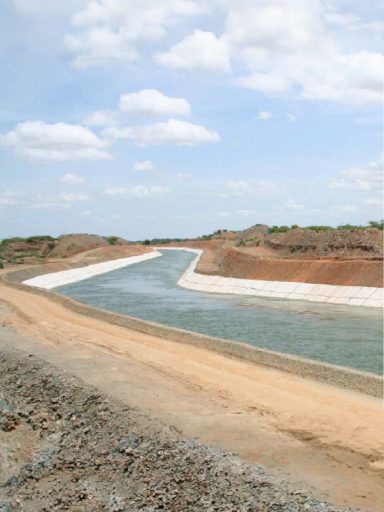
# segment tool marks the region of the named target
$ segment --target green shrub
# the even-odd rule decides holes
[[[365,229],[365,227],[360,225],[356,225],[346,224],[345,225],[341,225],[337,227],[337,229],[342,230],[349,230],[353,231],[354,230],[358,230]]]
[[[118,237],[116,236],[108,236],[110,237],[105,237],[106,241],[111,245],[115,245],[118,239]]]
[[[17,242],[22,242],[25,240],[22,238],[18,237],[15,237],[11,238],[3,239],[0,244],[0,247],[4,247],[6,245]]]
[[[48,235],[38,235],[34,236],[31,236],[25,239],[25,241],[29,243],[34,242],[52,241],[56,240],[54,238]]]
[[[330,226],[308,226],[303,229],[306,229],[314,231],[318,233],[320,232],[324,232],[334,230],[334,228]]]
[[[383,230],[384,228],[384,219],[383,219],[379,221],[369,221],[369,226],[373,228],[380,229],[378,230]]]
[[[272,227],[268,229],[268,234],[277,233],[284,233],[288,232],[291,228],[287,226],[272,226]]]

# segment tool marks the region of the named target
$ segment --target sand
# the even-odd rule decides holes
[[[246,460],[262,464],[269,469],[300,484],[313,488],[316,493],[338,504],[360,506],[365,510],[379,510],[384,498],[384,414],[381,400],[363,394],[345,390],[245,361],[238,360],[201,348],[142,333],[70,311],[53,300],[1,284],[3,323],[12,331],[2,343],[10,342],[71,372],[103,391],[160,418],[186,435],[237,453]]]

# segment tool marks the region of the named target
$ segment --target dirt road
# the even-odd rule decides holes
[[[165,340],[74,313],[46,298],[1,285],[1,344],[11,343],[71,372],[110,395],[140,408],[174,426],[185,435],[237,453],[246,460],[260,463],[270,470],[302,485],[314,489],[316,494],[340,505],[359,506],[366,510],[379,510],[384,499],[384,414],[380,400],[336,388],[195,347]]]

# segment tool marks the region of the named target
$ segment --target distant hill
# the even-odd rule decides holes
[[[358,257],[383,256],[383,235],[382,224],[364,227],[347,225],[336,228],[325,226],[312,226],[304,228],[297,226],[288,227],[284,226],[276,226],[270,227],[262,225],[252,227],[243,231],[236,233],[235,242],[236,247],[263,248],[270,250],[274,257]]]
[[[128,241],[116,236],[104,237],[98,235],[86,234],[66,234],[56,238],[49,236],[33,236],[26,238],[11,238],[2,240],[0,244],[0,262],[13,264],[28,263],[37,263],[49,258],[67,258],[79,253],[102,247],[107,247],[111,245],[121,246],[131,244]]]

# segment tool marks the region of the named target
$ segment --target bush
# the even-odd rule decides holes
[[[3,239],[0,244],[0,247],[4,247],[6,245],[17,242],[23,242],[24,240],[23,238],[17,237],[12,237],[14,238]]]
[[[380,229],[378,230],[383,230],[384,228],[384,221],[383,219],[379,221],[369,221],[369,226],[373,228]]]
[[[277,233],[284,233],[288,232],[291,228],[287,226],[272,226],[272,227],[268,229],[268,234]]]
[[[116,236],[108,236],[110,237],[105,237],[106,241],[111,245],[115,245],[118,239],[118,237]]]
[[[49,241],[53,241],[56,240],[52,237],[48,235],[35,235],[37,236],[32,236],[25,239],[26,242],[30,243],[37,242]]]
[[[365,227],[360,225],[356,225],[346,224],[345,225],[341,225],[337,227],[337,229],[342,230],[349,230],[353,231],[363,229],[365,229]]]
[[[308,226],[303,229],[306,229],[314,231],[318,233],[320,232],[324,232],[334,230],[334,228],[330,226]]]

